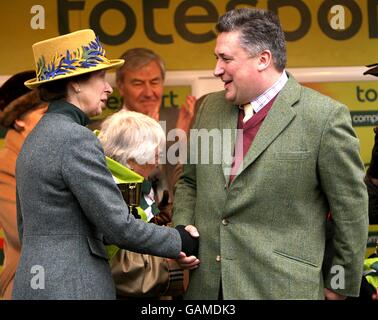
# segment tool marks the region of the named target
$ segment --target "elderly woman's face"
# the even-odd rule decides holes
[[[155,157],[154,161],[150,161],[149,163],[141,164],[137,162],[134,160],[129,160],[128,163],[129,167],[134,171],[142,176],[146,179],[148,178],[154,169],[158,166],[159,162],[159,155],[158,150],[156,150]]]
[[[78,107],[90,117],[96,116],[101,114],[103,109],[106,107],[106,103],[109,95],[111,94],[113,90],[109,83],[105,80],[105,71],[103,70],[93,72],[93,73],[88,80],[79,82],[78,85],[79,90],[76,95],[79,105]]]

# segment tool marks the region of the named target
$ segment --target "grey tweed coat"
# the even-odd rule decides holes
[[[22,249],[20,261],[16,274],[13,295],[13,299],[115,299],[115,291],[108,263],[104,242],[113,244],[129,250],[161,256],[176,258],[181,250],[181,239],[177,230],[145,223],[130,216],[123,199],[106,165],[103,150],[95,135],[88,129],[84,127],[87,119],[85,114],[73,105],[60,101],[50,104],[48,112],[37,125],[25,142],[19,156],[16,168],[17,190],[17,209],[20,238],[22,242]]]

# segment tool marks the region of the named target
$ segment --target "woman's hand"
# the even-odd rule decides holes
[[[192,255],[188,257],[184,252],[180,252],[179,257],[177,261],[181,267],[181,268],[186,269],[192,270],[198,268],[200,261],[196,256]],[[186,225],[185,229],[192,237],[197,238],[200,236],[196,227],[192,225]]]

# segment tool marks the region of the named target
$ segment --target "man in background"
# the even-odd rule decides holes
[[[181,129],[187,135],[194,116],[196,99],[192,96],[187,96],[184,105],[179,108],[161,108],[163,100],[164,82],[166,69],[164,62],[161,57],[151,50],[146,48],[133,48],[125,52],[120,58],[125,60],[125,64],[117,70],[116,77],[116,83],[123,102],[122,108],[128,110],[138,112],[146,115],[158,121],[165,125],[166,134],[173,129]],[[171,223],[172,213],[173,192],[175,184],[183,170],[181,164],[171,164],[166,156],[166,164],[162,164],[150,174],[149,179],[152,183],[155,199],[158,204],[159,214],[155,217],[153,221],[158,224],[163,225]],[[122,277],[114,276],[119,270],[123,270],[123,263],[131,264],[132,262],[123,260],[125,252],[121,249],[111,261],[111,267],[117,290],[118,298],[125,299],[131,298],[126,291],[122,282]],[[168,264],[167,268],[170,274],[170,279],[174,273],[176,278],[183,277],[183,281],[178,286],[177,292],[180,296],[188,284],[188,273],[182,271],[174,260],[168,260]],[[157,299],[170,299],[171,297],[162,297],[156,296]],[[169,141],[167,141],[166,151],[169,147]]]
[[[163,97],[164,83],[166,70],[164,61],[161,57],[151,50],[146,48],[133,48],[125,52],[120,58],[125,59],[125,64],[116,72],[116,83],[120,94],[123,99],[123,108],[129,110],[139,112],[149,116],[158,121],[165,121],[166,129],[167,134],[171,129],[181,129],[187,134],[194,116],[196,100],[194,96],[187,96],[184,105],[179,108],[161,108]],[[159,180],[158,185],[159,198],[161,198],[163,190],[169,190],[169,199],[172,199],[174,186],[177,179],[177,173],[176,166],[169,163],[169,159],[167,159],[167,164],[162,166],[160,173],[154,173],[155,177]],[[167,149],[170,147],[168,143]]]

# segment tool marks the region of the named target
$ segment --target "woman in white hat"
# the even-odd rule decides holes
[[[173,258],[192,254],[197,243],[185,229],[196,235],[196,230],[193,226],[171,228],[148,224],[134,218],[129,212],[120,192],[107,167],[102,147],[94,134],[85,127],[90,117],[100,114],[112,89],[105,79],[105,70],[121,66],[124,60],[107,60],[103,48],[92,30],[82,30],[33,44],[37,77],[24,83],[30,88],[38,87],[41,97],[49,102],[48,111],[28,137],[19,155],[16,168],[17,190],[17,212],[22,250],[14,285],[13,298],[20,299],[115,299],[115,292],[104,243],[113,244],[132,251]]]

